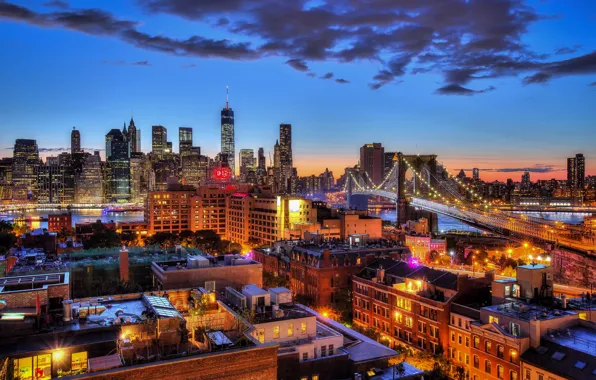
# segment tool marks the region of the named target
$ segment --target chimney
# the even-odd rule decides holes
[[[324,249],[323,254],[323,266],[326,268],[330,267],[330,253],[329,249]]]
[[[566,295],[563,294],[561,297],[562,301],[562,307],[564,310],[567,309],[567,299]]]
[[[129,282],[129,253],[126,247],[126,246],[123,245],[121,250],[119,254],[120,278],[123,281]]]
[[[382,265],[376,270],[376,274],[377,282],[380,283],[384,283],[385,270],[383,269]]]
[[[63,302],[62,300],[63,308],[63,321],[66,322],[70,322],[72,319],[72,305],[73,301],[71,300],[64,300]]]

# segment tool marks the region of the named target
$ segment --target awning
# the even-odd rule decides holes
[[[106,370],[123,366],[119,354],[110,355],[88,359],[88,366],[89,372],[94,372]]]

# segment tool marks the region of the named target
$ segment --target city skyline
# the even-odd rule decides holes
[[[42,151],[65,147],[53,154],[69,150],[69,131],[74,125],[81,134],[81,148],[102,148],[105,133],[129,120],[131,112],[142,135],[142,152],[150,151],[150,126],[160,124],[174,132],[180,127],[193,127],[195,143],[211,158],[220,151],[220,114],[224,104],[224,86],[230,85],[230,102],[236,114],[235,150],[264,147],[266,158],[273,149],[279,123],[292,123],[294,164],[300,176],[322,173],[327,167],[338,175],[358,160],[358,150],[364,143],[381,142],[387,152],[436,153],[451,171],[479,167],[482,180],[514,178],[517,182],[525,170],[530,170],[532,179],[566,178],[566,159],[580,152],[587,157],[586,175],[596,174],[591,165],[596,131],[589,104],[596,94],[594,38],[590,37],[596,5],[585,0],[573,8],[552,2],[522,3],[533,6],[528,9],[515,0],[506,5],[520,18],[503,20],[503,12],[492,11],[495,21],[508,21],[512,31],[494,37],[498,41],[507,41],[524,51],[522,57],[503,47],[504,56],[524,63],[533,62],[532,69],[512,69],[506,73],[477,71],[458,62],[433,61],[427,73],[415,62],[432,58],[428,42],[400,67],[384,46],[349,60],[339,58],[336,38],[324,56],[317,58],[297,49],[294,56],[278,50],[275,54],[234,55],[245,41],[253,43],[247,50],[255,51],[259,39],[285,41],[285,37],[233,32],[224,25],[216,26],[199,17],[201,12],[187,12],[187,18],[179,17],[182,2],[173,1],[170,8],[157,1],[122,4],[87,3],[89,8],[98,7],[107,18],[101,21],[65,3],[59,8],[14,1],[0,3],[0,31],[12,38],[1,41],[8,58],[2,80],[8,90],[2,92],[4,145],[0,149],[0,156],[13,156],[9,148],[17,138],[36,139],[44,157],[53,153]],[[118,22],[109,29],[100,29],[112,18],[148,35],[162,34],[174,42],[196,33],[222,42],[209,50],[199,43],[194,50],[169,55],[167,49],[122,39]],[[428,26],[441,35],[446,27],[419,19],[410,39],[398,35],[392,52],[409,52],[408,42],[424,42],[418,27]],[[223,5],[217,9],[198,9],[210,18],[226,15],[230,28],[242,19]],[[385,77],[393,78],[376,90],[368,88],[392,62],[396,68]],[[421,1],[426,12],[456,22],[448,11]],[[476,17],[499,2],[466,2]],[[485,37],[486,32],[466,26],[469,37]],[[80,15],[69,23],[57,15]],[[178,146],[177,136],[171,137],[174,148]],[[336,12],[322,6],[320,12]],[[468,45],[459,40],[459,49]],[[458,21],[465,24],[470,15]],[[399,67],[405,74],[396,76]],[[82,21],[89,16],[86,28]]]

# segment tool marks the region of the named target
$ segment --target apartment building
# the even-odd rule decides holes
[[[149,193],[145,202],[145,221],[147,224],[147,231],[149,236],[158,232],[164,232],[179,233],[182,231],[191,229],[190,220],[191,199],[195,194],[195,190],[193,186],[177,185],[169,185],[167,191],[155,191]]]

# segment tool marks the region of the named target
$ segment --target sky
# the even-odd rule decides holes
[[[226,85],[235,115],[236,149],[264,147],[267,156],[272,153],[280,123],[292,123],[294,162],[300,175],[318,174],[329,168],[338,178],[347,166],[353,166],[359,160],[359,147],[366,143],[381,142],[387,151],[400,151],[406,154],[434,154],[454,174],[461,169],[480,168],[482,180],[519,180],[524,169],[530,171],[532,179],[566,178],[566,158],[581,152],[586,156],[586,174],[596,174],[596,0],[290,0],[162,0],[98,1],[0,0],[0,156],[11,156],[15,138],[35,138],[44,157],[68,149],[73,125],[81,131],[82,146],[89,150],[104,148],[104,136],[111,128],[121,128],[132,116],[142,135],[142,150],[151,151],[151,125],[164,125],[168,130],[168,138],[178,150],[178,127],[193,127],[195,144],[211,157],[220,150],[220,109],[225,106]]]

